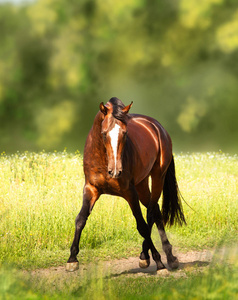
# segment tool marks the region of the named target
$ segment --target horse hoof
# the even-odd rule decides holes
[[[140,259],[139,260],[139,267],[142,268],[148,268],[150,264],[150,258],[144,260]]]
[[[161,269],[157,270],[157,275],[163,276],[166,277],[170,275],[169,271],[165,268],[163,269]]]
[[[178,268],[179,266],[179,262],[177,258],[172,262],[169,262],[168,264],[171,269],[173,270]]]
[[[70,263],[67,263],[66,266],[66,271],[71,272],[73,272],[79,269],[79,262],[74,262]]]

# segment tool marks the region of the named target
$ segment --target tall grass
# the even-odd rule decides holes
[[[176,235],[176,239],[180,246],[199,249],[206,247],[213,247],[221,243],[230,243],[238,240],[238,189],[238,158],[236,155],[232,156],[221,152],[219,153],[207,153],[203,154],[199,153],[182,155],[176,156],[177,176],[179,180],[179,187],[184,198],[193,209],[193,210],[183,202],[183,204],[188,226],[170,228],[172,233]]]
[[[0,158],[0,264],[5,262],[24,267],[44,266],[50,263],[63,263],[67,259],[74,232],[74,220],[80,209],[82,201],[82,191],[84,183],[84,178],[82,166],[82,158],[79,153],[71,154],[66,152],[60,153],[25,153],[8,156],[3,152]],[[237,240],[238,222],[237,218],[238,204],[237,188],[238,178],[238,157],[219,153],[207,153],[205,154],[176,155],[175,160],[178,180],[181,192],[188,203],[195,211],[191,210],[184,202],[183,205],[188,225],[181,228],[172,228],[168,230],[172,244],[184,248],[212,247],[222,240],[226,243]],[[80,243],[80,247],[92,253],[90,249],[96,249],[98,255],[100,247],[106,249],[108,256],[118,251],[119,254],[128,247],[140,247],[142,239],[137,232],[134,218],[126,201],[118,197],[102,196],[96,204],[84,230]],[[153,236],[157,244],[158,234],[154,232]]]
[[[74,221],[81,207],[84,181],[82,158],[79,154],[64,153],[26,153],[7,156],[2,154],[0,160],[0,248],[0,261],[21,264],[36,260],[41,260],[40,252],[44,252],[43,256],[52,255],[66,249],[68,254],[69,248],[73,238],[74,230]],[[96,204],[93,212],[83,232],[80,247],[90,249],[97,247],[106,242],[120,240],[127,241],[139,241],[139,237],[135,229],[135,222],[128,205],[120,198],[104,196]]]

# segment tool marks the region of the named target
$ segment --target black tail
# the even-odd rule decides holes
[[[174,159],[172,155],[172,159],[168,168],[165,179],[164,184],[163,190],[163,194],[162,213],[164,225],[168,224],[170,226],[177,223],[181,226],[183,223],[186,224],[185,218],[183,212],[182,204],[179,195],[178,187],[175,174],[175,170]]]

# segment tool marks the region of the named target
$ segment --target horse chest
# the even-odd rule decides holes
[[[86,176],[86,181],[89,181],[91,185],[95,186],[96,188],[102,192],[102,194],[122,195],[123,192],[128,189],[128,181],[124,180],[122,179],[124,178],[116,179],[110,178],[102,173],[96,173],[92,174],[92,172],[89,177]]]

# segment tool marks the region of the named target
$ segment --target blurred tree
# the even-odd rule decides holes
[[[238,120],[236,116],[238,109],[237,95],[238,57],[238,2],[233,0],[207,0],[199,1],[191,0],[169,1],[159,0],[84,0],[80,1],[52,0],[41,0],[20,5],[0,4],[0,139],[1,149],[6,151],[42,149],[52,150],[67,147],[72,150],[82,147],[88,131],[98,110],[98,103],[116,95],[126,103],[134,99],[134,111],[150,115],[158,119],[170,132],[174,141],[175,150],[213,150],[236,151],[238,144],[236,133],[238,129]]]

